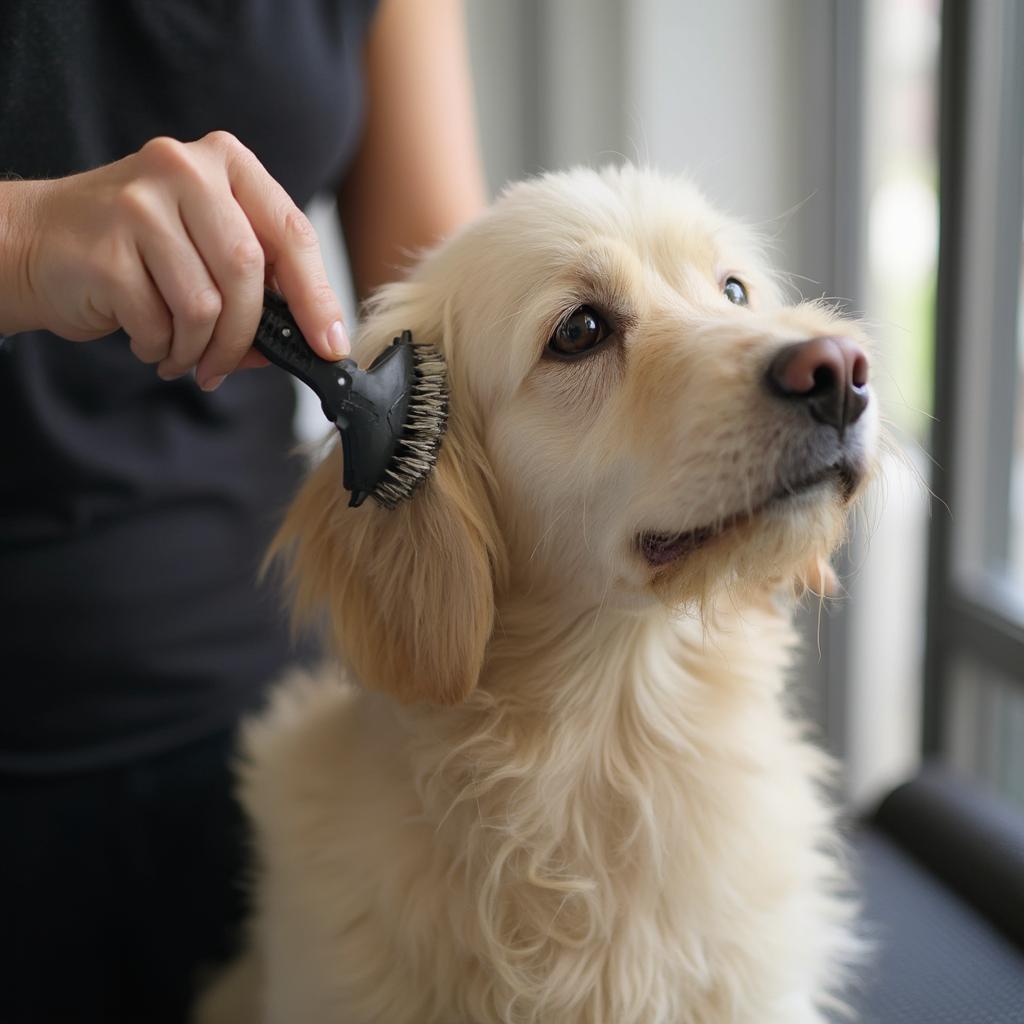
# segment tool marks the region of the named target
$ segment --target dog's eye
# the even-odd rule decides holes
[[[728,300],[734,304],[745,307],[748,303],[748,296],[746,288],[743,283],[734,277],[729,277],[725,282],[723,289],[723,293]]]
[[[610,332],[607,324],[593,308],[588,306],[581,306],[561,322],[548,342],[548,349],[561,356],[573,357],[582,355],[593,349],[608,336]]]

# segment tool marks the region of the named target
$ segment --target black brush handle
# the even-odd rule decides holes
[[[287,371],[312,389],[320,399],[325,416],[334,424],[344,410],[351,391],[353,377],[358,365],[351,359],[332,361],[324,360],[313,351],[299,329],[283,298],[268,290],[264,294],[264,310],[252,346],[274,364]]]

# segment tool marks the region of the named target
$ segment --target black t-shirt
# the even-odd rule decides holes
[[[82,769],[174,746],[224,726],[260,700],[267,684],[292,657],[279,593],[255,581],[263,549],[297,483],[302,464],[292,455],[293,392],[290,378],[273,368],[232,374],[217,392],[203,393],[189,376],[167,384],[131,355],[123,333],[82,345],[37,332],[7,338],[0,346],[0,770],[38,773]],[[0,173],[30,178],[63,176],[119,159],[158,134],[191,141],[216,128],[230,131],[250,148],[299,205],[340,180],[358,142],[363,110],[362,55],[374,0],[2,0],[0,11]]]

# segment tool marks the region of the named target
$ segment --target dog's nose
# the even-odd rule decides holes
[[[850,339],[842,337],[819,337],[784,347],[772,358],[767,375],[769,385],[778,395],[802,402],[817,421],[832,426],[842,435],[846,428],[858,419],[868,404],[868,360],[863,350]]]

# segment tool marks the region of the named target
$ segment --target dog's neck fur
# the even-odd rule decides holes
[[[546,607],[524,600],[503,602],[478,688],[462,707],[440,711],[417,707],[400,711],[421,808],[447,861],[447,882],[466,891],[458,903],[477,910],[455,926],[467,957],[485,955],[488,999],[506,999],[546,1020],[643,1021],[654,997],[670,1012],[656,1019],[701,1020],[701,1008],[731,1006],[730,1000],[769,999],[752,976],[734,990],[716,985],[726,953],[713,934],[694,930],[690,920],[726,922],[744,900],[743,879],[767,829],[786,828],[790,816],[817,812],[802,777],[815,755],[800,745],[800,763],[786,747],[796,733],[783,719],[779,697],[790,632],[785,618],[766,610],[720,611],[706,623],[653,608],[642,613],[607,610],[565,623],[545,616]],[[773,867],[758,863],[758,878],[777,876],[779,891],[809,852],[797,846]],[[753,660],[754,651],[779,651],[777,665]],[[750,644],[750,630],[773,633],[770,643]],[[727,807],[710,785],[714,779],[733,796]],[[571,1007],[559,1003],[569,992],[585,1002]],[[779,807],[779,793],[798,806]],[[678,891],[673,901],[663,900],[669,886]],[[780,934],[776,918],[765,937]]]

